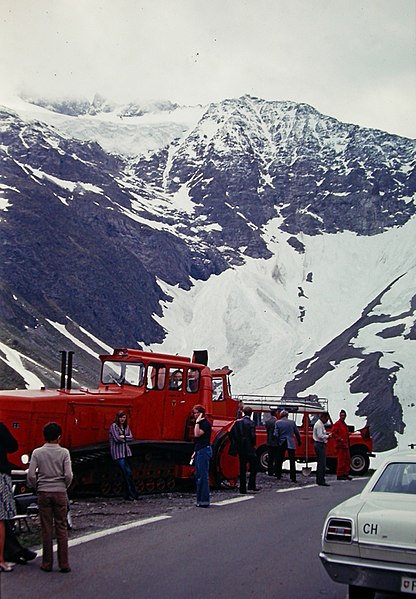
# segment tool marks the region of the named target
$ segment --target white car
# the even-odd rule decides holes
[[[416,451],[400,452],[390,455],[377,470],[360,494],[349,499],[331,510],[327,516],[322,535],[322,548],[320,558],[330,577],[335,581],[349,585],[349,599],[372,599],[377,591],[416,595]]]

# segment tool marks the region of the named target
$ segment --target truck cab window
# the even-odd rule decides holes
[[[169,390],[175,390],[180,391],[182,388],[183,377],[183,373],[182,369],[170,368],[169,373]]]
[[[195,393],[199,390],[200,376],[200,371],[194,368],[190,368],[187,372],[187,391],[191,393]]]
[[[257,427],[262,425],[262,416],[263,412],[257,411],[253,411],[251,418]]]
[[[298,428],[300,428],[303,426],[305,414],[303,413],[292,413],[294,414],[288,416],[292,416],[292,419],[294,419],[295,423]]]
[[[102,382],[105,384],[130,385],[139,387],[143,385],[145,368],[143,363],[122,362],[112,361],[107,361],[103,363],[102,374]]]
[[[224,399],[223,392],[223,383],[222,379],[213,379],[212,382],[212,400],[215,401],[221,401]]]
[[[159,390],[163,389],[165,385],[166,375],[166,368],[164,365],[156,364],[149,364],[147,372],[147,381],[146,386],[148,389]]]

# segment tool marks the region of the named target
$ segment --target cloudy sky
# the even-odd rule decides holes
[[[271,100],[290,100],[309,103],[322,112],[344,121],[381,129],[410,137],[416,137],[416,0],[84,0],[0,0],[0,99],[16,91],[45,95],[85,95],[91,98],[96,91],[116,100],[167,99],[186,104],[204,103],[249,94]]]

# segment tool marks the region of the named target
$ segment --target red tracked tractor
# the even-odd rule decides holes
[[[189,463],[193,448],[192,407],[196,404],[203,404],[213,424],[212,446],[213,454],[210,476],[212,485],[235,484],[238,472],[237,458],[228,455],[228,433],[237,412],[237,402],[231,398],[229,382],[230,369],[212,370],[207,366],[208,357],[206,351],[195,352],[193,358],[128,349],[115,349],[112,355],[101,355],[101,378],[97,389],[72,389],[72,364],[73,352],[62,352],[61,375],[61,388],[57,390],[30,390],[0,391],[0,420],[6,424],[19,442],[19,450],[8,457],[16,471],[24,468],[34,448],[43,444],[42,432],[44,424],[50,421],[57,421],[63,428],[62,445],[70,449],[74,471],[74,482],[71,488],[72,493],[97,492],[105,496],[118,495],[122,493],[122,480],[119,470],[111,461],[108,443],[108,430],[118,410],[126,410],[135,441],[131,446],[133,454],[132,463],[134,481],[139,492],[152,492],[173,489],[178,480],[194,478],[194,469]]]

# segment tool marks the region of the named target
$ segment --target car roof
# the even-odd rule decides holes
[[[393,453],[386,457],[381,465],[392,462],[404,462],[408,461],[412,462],[416,462],[416,450],[406,450],[404,451],[400,451]]]

